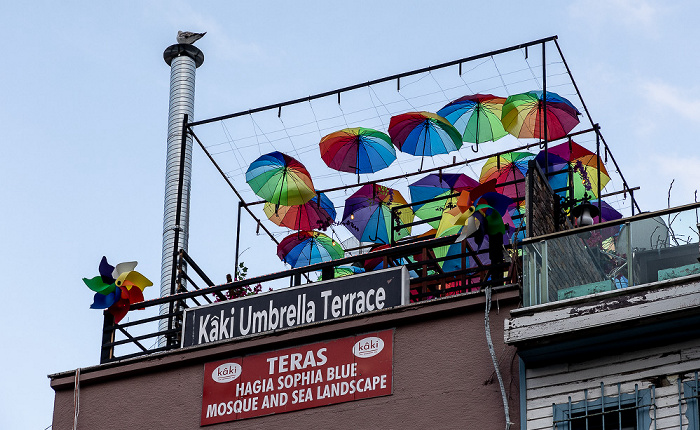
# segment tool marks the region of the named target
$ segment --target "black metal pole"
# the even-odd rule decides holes
[[[548,155],[548,139],[547,116],[547,103],[546,99],[547,95],[546,74],[546,46],[545,42],[542,42],[542,66],[543,88],[543,93],[542,104],[543,112],[544,134],[545,165],[546,167],[545,173],[549,174]]]
[[[100,364],[103,364],[111,360],[114,356],[114,345],[105,347],[105,345],[113,343],[115,339],[115,332],[114,328],[107,330],[106,327],[113,327],[115,324],[114,316],[107,310],[105,309],[103,313],[104,315],[103,324],[102,343],[100,355]]]
[[[240,231],[241,227],[241,209],[244,202],[238,201],[237,218],[236,238],[235,249],[235,256],[234,279],[238,281],[239,255]]]

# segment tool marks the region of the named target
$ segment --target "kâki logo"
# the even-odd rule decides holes
[[[374,336],[370,336],[362,339],[355,343],[352,350],[353,354],[354,355],[359,358],[367,358],[372,357],[378,354],[383,350],[384,346],[384,342],[381,338]]]
[[[224,363],[215,368],[212,374],[212,378],[215,382],[220,383],[227,383],[235,380],[241,375],[242,371],[242,366],[237,363]]]

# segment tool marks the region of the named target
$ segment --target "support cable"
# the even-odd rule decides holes
[[[491,308],[491,285],[488,285],[485,290],[486,303],[485,314],[485,330],[487,343],[501,391],[502,401],[503,401],[506,424],[505,430],[509,430],[512,423],[510,420],[508,399],[507,398],[503,381],[499,368],[491,336],[490,329],[489,316]]]

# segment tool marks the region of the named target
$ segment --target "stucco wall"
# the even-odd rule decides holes
[[[500,391],[486,343],[484,328],[484,295],[479,294],[452,298],[301,329],[224,344],[185,350],[113,366],[101,366],[82,370],[78,429],[191,429],[199,427],[204,363],[217,360],[394,327],[393,395],[356,401],[304,410],[213,425],[211,429],[304,428],[362,429],[464,428],[483,429],[506,428]],[[495,348],[509,397],[512,422],[519,423],[518,362],[514,348],[503,344],[503,321],[518,304],[518,289],[507,289],[495,294],[490,319]],[[56,391],[53,430],[73,428],[74,398],[73,374],[52,375],[52,385]]]

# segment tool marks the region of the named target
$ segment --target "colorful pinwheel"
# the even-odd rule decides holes
[[[250,165],[246,173],[246,181],[256,194],[268,202],[278,206],[282,205],[286,206],[303,204],[314,197],[315,193],[312,181],[308,172],[302,164],[288,155],[277,151],[261,156]]]
[[[93,303],[90,307],[94,309],[107,309],[114,317],[116,323],[120,322],[129,310],[130,305],[144,301],[143,290],[147,287],[153,285],[151,281],[134,269],[138,262],[126,262],[111,266],[104,255],[99,266],[100,275],[89,279],[83,277],[83,282],[95,293]]]
[[[393,239],[397,240],[410,234],[410,227],[402,228],[398,231],[393,231],[391,223],[392,217],[391,212],[394,207],[407,204],[402,195],[396,190],[375,184],[366,184],[346,200],[342,223],[361,242],[368,242],[389,244],[393,233]],[[414,213],[409,207],[396,210],[396,215],[401,224],[408,224],[413,221]]]
[[[336,170],[357,174],[364,173],[373,173],[388,167],[396,158],[396,153],[389,136],[382,132],[372,129],[359,127],[357,128],[347,128],[327,135],[321,139],[320,144],[321,157],[328,166]]]
[[[325,194],[317,192],[316,196],[302,205],[284,206],[275,207],[274,203],[266,202],[264,206],[264,212],[269,219],[277,225],[286,227],[296,230],[325,230],[334,222],[336,215],[336,211],[332,202]]]
[[[525,188],[525,178],[528,168],[528,161],[534,159],[535,155],[528,152],[508,152],[488,158],[482,169],[480,176],[480,182],[484,183],[491,180],[496,179],[496,185],[495,191],[517,200],[519,206],[524,206]]]
[[[431,174],[408,186],[412,202],[419,202],[444,197],[444,200],[415,204],[412,207],[417,217],[424,220],[428,220],[432,218],[440,217],[444,211],[453,208],[456,204],[457,197],[447,197],[461,191],[467,191],[472,189],[479,185],[479,182],[463,174]],[[438,227],[440,220],[427,221],[429,225],[434,228]]]
[[[410,112],[394,116],[390,119],[389,132],[392,142],[403,152],[418,156],[432,156],[438,154],[445,154],[459,149],[462,145],[462,137],[450,122],[441,116],[428,112]]]
[[[551,147],[546,152],[542,149],[535,159],[544,171],[549,164],[548,172],[559,172],[553,175],[549,174],[549,183],[559,196],[566,197],[572,197],[581,201],[588,193],[588,198],[598,197],[600,192],[610,180],[608,173],[601,159],[594,153],[571,140]],[[572,186],[573,188],[573,196],[568,195]],[[600,174],[600,183],[597,181]],[[545,163],[545,154],[547,159]]]
[[[503,103],[507,99],[489,94],[476,94],[462,97],[448,104],[438,111],[437,115],[444,117],[462,134],[462,140],[466,142],[475,143],[476,147],[471,148],[477,153],[479,143],[498,140],[508,134],[505,130],[501,121]]]
[[[289,264],[294,268],[301,267],[344,257],[344,250],[340,245],[328,236],[320,232],[312,231],[300,231],[292,234],[283,239],[277,247],[277,254],[280,259]]]
[[[580,112],[569,100],[552,92],[547,92],[545,97],[542,91],[530,91],[530,92],[509,96],[504,103],[502,110],[502,124],[507,132],[519,138],[534,138],[551,140],[563,137],[569,133],[579,122],[578,116]],[[546,124],[547,132],[545,136],[545,108],[546,110]]]

